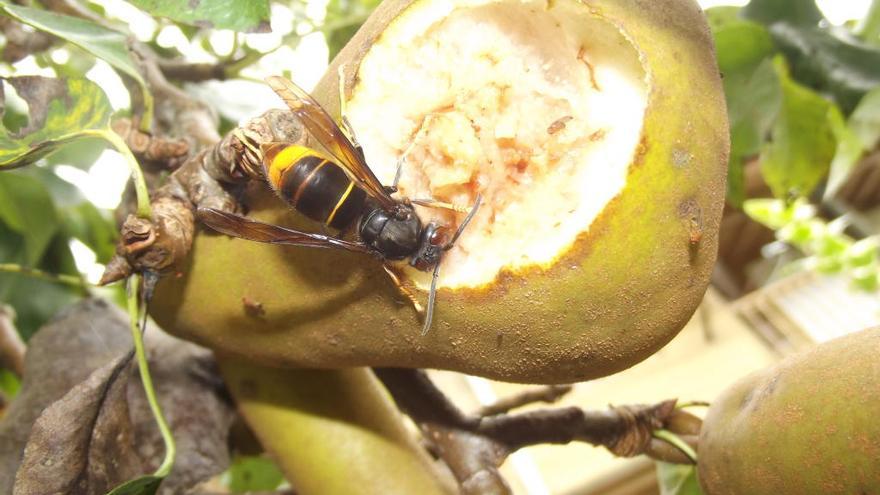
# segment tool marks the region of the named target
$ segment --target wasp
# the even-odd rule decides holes
[[[443,254],[451,248],[474,216],[480,204],[479,193],[470,211],[434,200],[394,199],[405,153],[398,165],[398,172],[393,186],[383,186],[370,168],[347,120],[343,117],[342,121],[348,132],[344,132],[328,112],[306,92],[287,79],[273,75],[266,80],[318,144],[319,148],[283,142],[257,143],[243,134],[236,135],[252,158],[262,164],[263,174],[277,195],[301,214],[340,232],[338,236],[306,232],[260,222],[231,213],[209,208],[199,208],[198,217],[205,225],[220,233],[253,241],[275,244],[338,249],[372,255],[383,261],[385,269],[397,286],[409,296],[419,310],[420,306],[388,267],[387,262],[406,260],[417,270],[433,273],[422,332],[423,336],[430,329],[435,303],[440,264]],[[414,209],[413,204],[467,211],[467,215],[455,231],[448,226],[436,221],[423,222]],[[346,240],[342,234],[354,228],[356,232],[356,240]]]

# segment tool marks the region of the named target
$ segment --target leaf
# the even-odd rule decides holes
[[[125,353],[100,368],[41,413],[33,425],[15,481],[14,492],[21,495],[36,495],[48,493],[91,493],[107,490],[108,480],[135,476],[142,468],[140,460],[130,456],[118,455],[118,449],[132,447],[133,435],[125,395],[130,374],[125,372],[131,363],[131,354]]]
[[[74,441],[63,443],[65,453],[54,458],[65,467],[53,463],[55,473],[72,476],[71,467],[89,461],[79,473],[89,484],[90,490],[70,490],[63,493],[104,493],[127,480],[145,480],[144,473],[161,460],[162,442],[134,367],[127,370],[128,376],[102,382],[109,388],[102,401],[97,400],[99,388],[82,386],[99,367],[103,376],[109,378],[106,362],[126,353],[131,345],[127,316],[117,308],[101,300],[86,300],[60,315],[30,340],[25,367],[26,371],[21,393],[0,423],[0,493],[12,493],[11,476],[18,470],[19,482],[40,480],[53,469],[22,463],[22,450],[27,450],[24,459],[38,460],[48,445],[62,446],[60,441],[41,435],[39,442],[25,447],[31,426],[45,408],[42,426]],[[162,483],[161,494],[184,493],[197,484],[225,470],[229,463],[228,436],[235,413],[219,378],[209,351],[169,336],[151,326],[146,333],[146,345],[151,358],[150,364],[162,407],[173,427],[180,455],[173,471]],[[37,493],[45,493],[62,479],[53,477]],[[75,407],[87,412],[79,416],[60,414],[66,408],[70,415]],[[112,383],[127,382],[127,387],[117,394]],[[138,469],[123,473],[119,466],[137,465]],[[86,450],[82,442],[89,439],[93,446]],[[129,422],[131,436],[127,434],[124,420]],[[90,405],[81,399],[89,395]],[[125,419],[118,413],[126,409]],[[113,436],[113,432],[122,433],[122,437]],[[54,416],[58,422],[47,421]],[[55,414],[47,413],[57,407]]]
[[[851,126],[844,122],[843,118],[839,111],[833,111],[830,119],[837,143],[837,147],[830,166],[829,175],[824,193],[825,198],[833,197],[846,180],[858,161],[864,155],[865,147],[858,135]]]
[[[0,177],[0,220],[10,229],[21,235],[24,240],[24,256],[20,259],[0,259],[6,262],[19,262],[31,267],[35,266],[42,257],[59,227],[59,218],[52,198],[44,185],[38,179],[19,173],[2,173]]]
[[[128,47],[128,37],[118,31],[112,30],[86,20],[43,10],[0,2],[0,8],[10,16],[39,30],[50,33],[75,45],[102,59],[118,70],[134,79],[139,85],[143,94],[146,114],[142,127],[147,130],[151,124],[153,100],[146,83],[140,73]]]
[[[717,6],[706,9],[705,12],[710,28],[713,32],[732,22],[737,22],[742,20],[740,14],[741,8],[736,6]]]
[[[17,376],[9,370],[4,369],[0,369],[0,391],[5,397],[8,400],[15,397],[20,389],[21,384]]]
[[[848,124],[853,133],[855,134],[866,149],[873,149],[880,144],[880,86],[877,86],[863,97],[849,118]]]
[[[81,289],[24,275],[5,273],[0,273],[0,299],[14,307],[17,314],[17,327],[23,339],[27,341],[38,328],[53,317],[62,309],[82,298],[84,294]],[[55,235],[38,267],[52,273],[78,274],[69,249],[67,237]],[[0,236],[4,234],[4,229],[0,227]],[[23,249],[20,258],[25,254]],[[40,297],[33,297],[36,293]]]
[[[774,230],[778,230],[793,220],[794,213],[794,209],[787,207],[783,201],[779,199],[763,198],[756,198],[744,202],[743,209],[749,217]]]
[[[801,26],[817,26],[824,18],[814,0],[751,0],[741,11],[743,17],[765,24],[784,22]]]
[[[777,46],[785,55],[791,67],[792,75],[795,79],[821,92],[831,94],[845,114],[849,114],[868,91],[880,86],[880,48],[863,43],[841,28],[804,27],[783,23],[770,26],[770,31]]]
[[[836,149],[836,141],[832,121],[834,109],[833,104],[811,90],[793,81],[788,75],[781,59],[777,59],[775,64],[777,74],[780,79],[783,93],[782,106],[771,132],[770,140],[763,145],[761,152],[761,169],[764,178],[776,197],[781,198],[792,196],[808,196],[818,184],[827,174]]]
[[[82,170],[89,170],[94,164],[103,152],[108,149],[108,145],[106,141],[97,137],[83,137],[67,144],[50,155],[46,157],[46,163],[51,166],[64,165],[72,166]]]
[[[745,175],[743,157],[731,153],[727,174],[727,189],[726,202],[734,207],[741,208],[746,199],[745,182]]]
[[[269,19],[270,10],[268,0],[189,0],[185,2],[178,0],[131,0],[132,4],[156,16],[166,17],[175,21],[203,28],[228,29],[238,31],[266,33],[270,32]]]
[[[235,458],[232,464],[222,477],[222,482],[229,488],[232,493],[245,493],[253,491],[269,491],[278,488],[284,480],[283,474],[275,463],[267,457],[247,456],[240,456]]]
[[[164,478],[151,475],[147,475],[128,481],[111,490],[107,495],[154,495],[157,491]]]
[[[6,79],[29,105],[29,122],[27,126],[13,133],[4,128],[0,128],[0,169],[20,167],[30,164],[56,150],[62,145],[81,138],[80,132],[84,130],[108,128],[112,110],[105,94],[97,85],[86,79],[72,79],[62,80],[37,76],[24,76]]]
[[[735,71],[755,69],[754,67],[773,54],[774,50],[773,40],[768,29],[758,23],[742,20],[735,20],[726,23],[713,31],[719,68],[725,76]]]
[[[880,1],[873,0],[868,11],[856,27],[855,31],[860,38],[866,42],[875,46],[880,46]]]
[[[697,477],[697,471],[695,466],[674,464],[661,462],[656,462],[657,468],[658,481],[660,489],[660,495],[705,495],[699,484]]]
[[[380,0],[330,0],[327,6],[325,19],[322,27],[328,46],[331,61],[354,35],[369,15],[379,4]]]
[[[118,235],[118,229],[113,221],[112,214],[109,210],[100,210],[84,197],[78,188],[57,176],[52,170],[39,167],[33,167],[21,172],[36,178],[47,187],[57,207],[61,220],[61,229],[67,238],[76,238],[95,252],[98,263],[106,263],[115,253],[115,242]],[[87,141],[98,144],[103,142],[90,139]]]
[[[72,44],[67,44],[64,48],[67,54],[68,60],[64,63],[59,64],[52,59],[51,53],[45,52],[35,54],[35,60],[39,66],[52,68],[55,72],[56,76],[61,78],[74,77],[81,77],[94,67],[97,59],[94,55]]]
[[[730,123],[731,141],[731,152],[728,189],[730,203],[737,206],[744,200],[743,172],[744,162],[758,155],[779,114],[783,96],[781,84],[771,59],[765,59],[754,68],[741,67],[725,75],[724,84]]]

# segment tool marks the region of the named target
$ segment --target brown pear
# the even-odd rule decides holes
[[[709,495],[851,495],[880,493],[880,421],[880,329],[875,328],[833,340],[788,358],[774,366],[747,376],[726,390],[711,406],[703,425],[699,442],[698,472],[701,484]]]

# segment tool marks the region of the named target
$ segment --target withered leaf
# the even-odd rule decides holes
[[[42,494],[51,493],[104,494],[123,483],[152,472],[163,459],[164,446],[146,401],[136,366],[124,364],[131,345],[126,314],[102,301],[87,300],[67,311],[33,336],[26,360],[24,381],[21,393],[0,425],[0,493]],[[174,468],[159,490],[161,494],[183,493],[200,482],[224,470],[229,463],[227,439],[234,412],[216,373],[210,352],[166,335],[152,326],[147,332],[146,345],[159,400],[177,442],[178,454]],[[53,385],[56,380],[66,385],[64,389]],[[47,385],[52,392],[47,394],[39,390]],[[25,432],[14,434],[13,429]]]
[[[33,425],[15,481],[13,494],[18,495],[41,495],[49,493],[105,493],[113,485],[108,485],[107,480],[127,479],[138,475],[141,462],[136,456],[116,455],[116,450],[120,447],[131,449],[132,433],[124,394],[130,374],[125,372],[131,362],[130,353],[117,358],[94,372],[84,381],[73,388],[62,398],[47,408]]]

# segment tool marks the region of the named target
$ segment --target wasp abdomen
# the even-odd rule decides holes
[[[341,230],[350,225],[363,213],[366,196],[366,192],[356,186],[341,167],[310,149],[300,146],[288,146],[275,154],[270,163],[268,176],[280,195],[297,210],[311,219],[324,223],[330,227]]]

